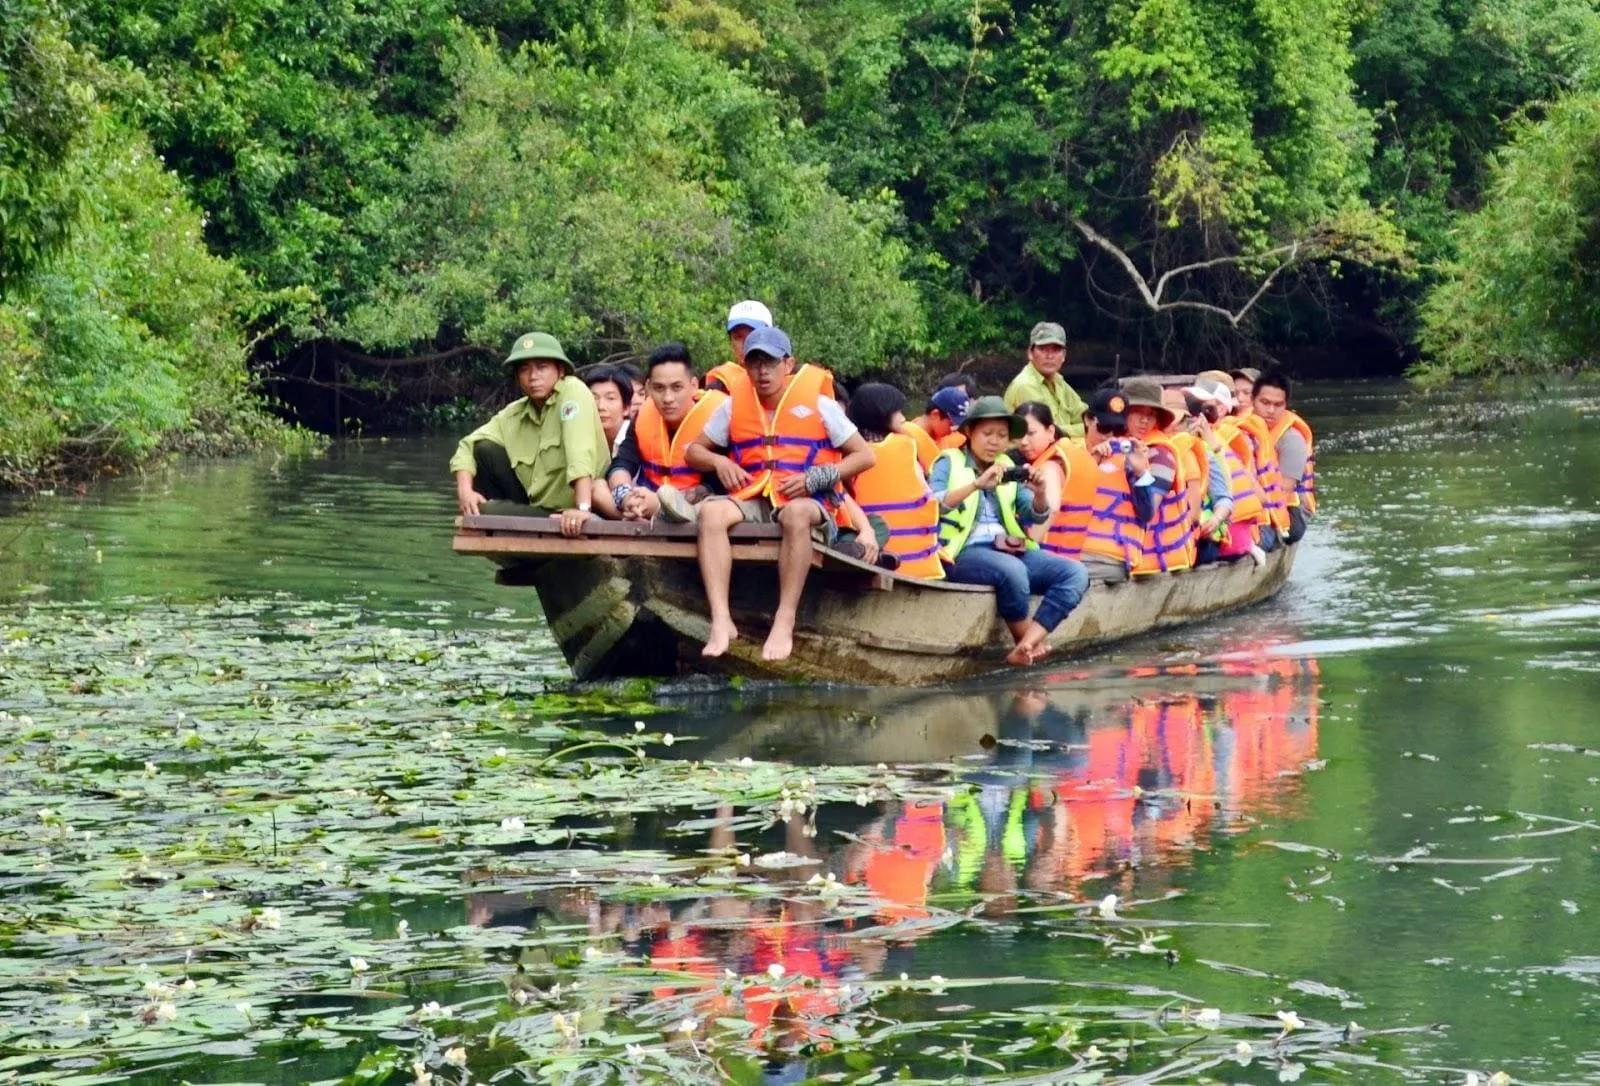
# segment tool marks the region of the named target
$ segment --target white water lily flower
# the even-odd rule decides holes
[[[234,1008],[237,1013],[244,1017],[249,1018],[253,1009],[252,1004],[246,1001],[242,1001],[235,1004]]]
[[[936,993],[942,992],[946,982],[945,978],[937,974],[933,974],[929,979],[932,988]]]
[[[781,980],[786,971],[784,966],[779,963],[775,962],[767,966],[767,973],[774,981]]]
[[[180,990],[189,993],[195,991],[197,986],[195,981],[191,978],[186,977],[179,986]]]
[[[749,756],[745,756],[740,759],[739,766],[746,767],[754,765],[754,760]]]
[[[173,990],[156,980],[145,981],[143,988],[146,997],[153,1001],[161,1001],[171,998]]]
[[[457,1046],[449,1049],[445,1052],[443,1057],[446,1062],[457,1067],[465,1068],[467,1064],[467,1054],[466,1049],[462,1046]]]
[[[869,805],[871,798],[869,792],[863,789],[858,791],[855,797],[855,801],[858,806],[864,807]]]
[[[1087,1060],[1094,1060],[1099,1059],[1102,1055],[1101,1050],[1098,1049],[1097,1045],[1091,1044],[1083,1053],[1083,1057]]]
[[[77,1015],[73,1020],[73,1026],[80,1028],[89,1028],[91,1020],[91,1012],[86,1009]]]
[[[1465,1077],[1464,1086],[1483,1086],[1483,1081],[1476,1071],[1468,1071]]]
[[[636,733],[642,733],[645,729],[646,726],[644,721],[640,720],[636,720],[633,725]]]
[[[648,1054],[647,1050],[644,1046],[637,1044],[630,1043],[625,1045],[625,1053],[630,1061],[636,1063],[642,1062]]]
[[[414,1075],[413,1086],[430,1086],[433,1082],[434,1076],[427,1069],[425,1064],[420,1061],[417,1061],[412,1064],[412,1070]]]
[[[603,954],[599,949],[591,945],[585,948],[584,955],[585,959],[589,961],[596,961],[602,958]]]
[[[665,746],[670,747],[674,744],[675,738],[673,734],[669,732],[663,734],[661,741]]]
[[[1246,1041],[1241,1040],[1235,1045],[1234,1050],[1235,1056],[1241,1063],[1248,1062],[1252,1055],[1253,1051],[1251,1045]]]
[[[494,752],[495,757],[503,759],[508,757],[508,749],[503,746],[496,748]]]
[[[1106,919],[1117,919],[1117,913],[1118,897],[1114,893],[1103,898],[1098,905],[1098,912],[1100,917]]]
[[[420,1020],[431,1020],[446,1017],[446,1010],[436,1001],[429,1001],[418,1008],[414,1015]]]
[[[1209,1007],[1202,1009],[1195,1014],[1194,1019],[1195,1024],[1204,1029],[1215,1029],[1220,1026],[1221,1018],[1220,1008]]]
[[[348,963],[353,974],[360,974],[365,972],[369,969],[369,964],[364,958],[358,957],[351,957]]]
[[[520,1006],[525,1006],[530,998],[529,994],[525,989],[517,988],[512,993],[512,1000]]]
[[[677,1032],[685,1034],[692,1034],[699,1027],[699,1021],[693,1018],[685,1018],[677,1024]]]
[[[281,911],[275,907],[264,907],[257,916],[257,926],[269,930],[278,930],[281,926]]]
[[[1276,1016],[1283,1026],[1286,1033],[1304,1027],[1304,1023],[1295,1011],[1278,1011]]]
[[[170,1002],[160,1002],[155,1009],[155,1016],[158,1020],[171,1021],[177,1019],[177,1010],[174,1004]]]
[[[1495,1071],[1488,1079],[1489,1086],[1510,1086],[1512,1080],[1510,1075],[1503,1071]]]
[[[159,767],[152,761],[146,761],[144,764],[144,771],[147,776],[153,777],[159,774]]]
[[[410,927],[409,921],[401,918],[396,925],[396,936],[402,939],[407,938]]]
[[[751,863],[751,854],[747,852],[739,855],[737,860],[738,866],[748,867]]]
[[[524,831],[525,827],[524,820],[518,817],[508,817],[501,820],[500,825],[500,831],[510,833],[520,833]]]
[[[1278,1072],[1278,1081],[1283,1082],[1294,1082],[1299,1080],[1305,1070],[1305,1064],[1290,1062],[1281,1066]]]
[[[56,817],[56,813],[53,809],[47,808],[43,808],[38,810],[37,814],[38,818],[41,822],[48,822]]]

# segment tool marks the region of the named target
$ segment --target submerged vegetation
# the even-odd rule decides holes
[[[1377,1067],[1395,1057],[1393,1033],[1348,1024],[1335,1000],[1329,1022],[1264,978],[1248,1004],[1214,1008],[1181,993],[1186,974],[1219,967],[1186,959],[1181,922],[1162,918],[1163,903],[1053,892],[942,893],[911,909],[885,899],[882,888],[808,852],[832,813],[946,801],[975,787],[962,765],[797,767],[757,760],[673,760],[685,741],[656,724],[650,703],[624,695],[598,716],[525,675],[512,637],[487,640],[433,625],[427,610],[378,622],[354,607],[268,600],[201,605],[20,608],[3,620],[0,797],[0,947],[0,1070],[37,1083],[159,1081],[207,1070],[245,1081],[292,1060],[296,1079],[368,1083],[565,1080],[758,1078],[760,1065],[794,1061],[821,1078],[997,1079],[1046,1073],[1086,1082],[1181,1082],[1206,1074],[1271,1082],[1312,1069]],[[1032,977],[896,975],[884,955],[935,933],[1004,928],[1021,922],[1066,955]],[[642,948],[638,931],[660,924],[671,936]],[[1338,989],[1298,984],[1309,1003]],[[1143,802],[1169,805],[1181,797],[1153,791]]]

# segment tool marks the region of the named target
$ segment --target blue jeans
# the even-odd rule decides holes
[[[989,544],[964,547],[946,574],[952,582],[990,586],[996,591],[998,613],[1007,623],[1027,619],[1031,593],[1043,596],[1033,620],[1050,632],[1077,606],[1088,587],[1088,574],[1081,563],[1044,550],[1030,550],[1019,556],[1002,553]]]
[[[1260,546],[1264,552],[1271,552],[1277,549],[1280,543],[1280,538],[1275,527],[1263,524],[1260,528]]]

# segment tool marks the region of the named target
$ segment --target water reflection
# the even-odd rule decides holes
[[[810,739],[826,743],[835,761],[857,761],[883,743],[961,762],[960,787],[943,799],[910,799],[877,805],[875,812],[837,806],[790,818],[757,848],[737,834],[732,809],[718,811],[705,838],[654,842],[678,852],[700,846],[708,853],[787,853],[782,869],[763,873],[794,891],[774,897],[716,894],[689,899],[615,900],[589,889],[533,894],[471,894],[469,920],[479,926],[578,925],[663,972],[655,998],[687,1018],[744,1018],[755,1043],[785,1051],[828,1040],[828,1019],[846,1005],[857,981],[917,970],[917,943],[974,913],[1002,918],[1023,907],[1161,892],[1195,852],[1269,814],[1293,816],[1300,801],[1298,776],[1317,757],[1319,676],[1316,661],[1240,652],[1208,670],[1186,665],[1180,678],[1143,669],[1089,689],[1073,684],[916,700],[898,712],[864,707],[853,745],[843,724]],[[716,738],[718,758],[746,744],[771,743],[770,722],[760,713]],[[725,972],[785,980],[739,988],[725,985]],[[962,962],[944,953],[935,964],[950,976],[961,976]]]

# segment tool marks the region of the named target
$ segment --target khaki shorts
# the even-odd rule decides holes
[[[768,499],[763,497],[752,499],[737,499],[725,497],[712,497],[708,501],[720,500],[733,502],[739,508],[744,523],[759,524],[777,524],[777,511]],[[803,498],[795,501],[809,501],[820,509],[823,521],[812,528],[812,538],[822,546],[831,546],[839,533],[832,511],[816,498]]]

